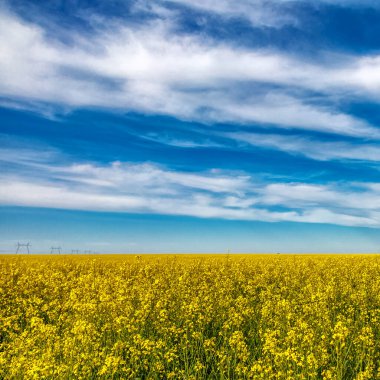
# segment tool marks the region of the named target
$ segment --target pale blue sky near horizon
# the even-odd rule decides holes
[[[3,217],[0,224],[0,235],[8,237],[1,242],[0,253],[15,253],[17,242],[31,242],[30,253],[50,253],[52,246],[62,248],[62,253],[70,253],[74,250],[104,253],[233,253],[380,253],[380,237],[377,229],[359,228],[321,224],[303,224],[290,222],[274,223],[226,220],[186,217],[114,213],[82,212],[69,210],[22,208],[8,207],[3,209]],[[21,248],[21,253],[26,253],[25,248]]]
[[[375,253],[380,251],[380,8],[380,2],[369,0],[191,0],[114,0],[110,2],[82,0],[14,1],[0,0],[0,253],[13,252],[17,242],[31,242],[33,252],[49,253],[51,246],[61,246],[66,251],[181,253],[186,252],[268,252]]]

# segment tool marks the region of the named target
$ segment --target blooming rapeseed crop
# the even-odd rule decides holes
[[[2,255],[0,259],[0,379],[303,379],[380,379],[380,262],[378,256],[209,255],[142,255],[137,257],[125,255],[83,256],[18,256]]]

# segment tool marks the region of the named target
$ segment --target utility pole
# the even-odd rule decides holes
[[[51,247],[51,252],[49,253],[53,254],[54,252],[58,252],[58,254],[61,254],[61,247]]]
[[[27,244],[18,242],[17,244],[16,253],[17,255],[19,252],[21,247],[22,248],[26,248],[28,255],[30,252],[29,248],[31,247],[31,246],[30,242],[26,243]]]

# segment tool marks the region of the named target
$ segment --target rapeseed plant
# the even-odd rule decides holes
[[[361,380],[380,379],[380,264],[378,256],[324,256],[204,255],[105,255],[94,258],[86,256],[20,256],[2,255],[0,259],[0,379],[292,379],[309,379]]]

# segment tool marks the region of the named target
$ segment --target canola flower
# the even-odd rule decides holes
[[[50,256],[2,255],[0,259],[0,379],[280,379],[348,379],[365,380],[380,379],[380,261],[378,256],[244,255],[159,255]]]

